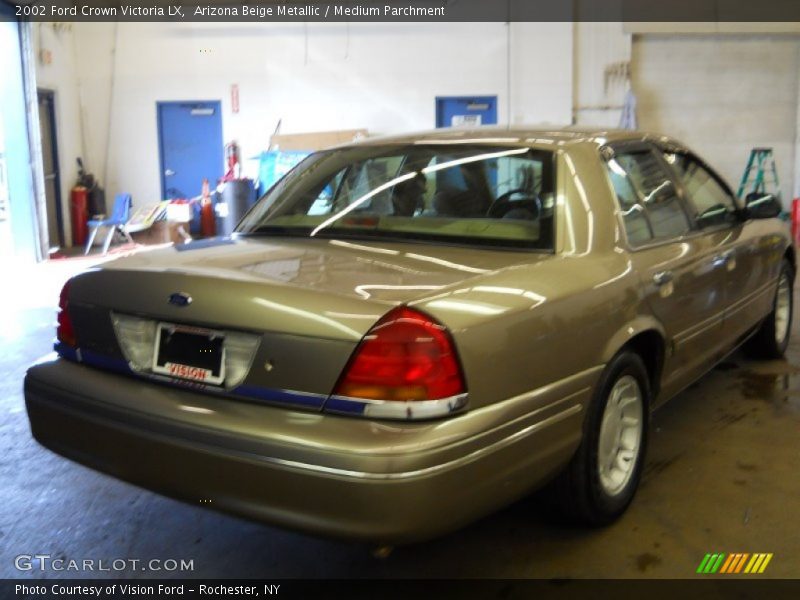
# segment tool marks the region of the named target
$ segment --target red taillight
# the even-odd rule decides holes
[[[59,310],[57,318],[57,339],[61,342],[72,347],[76,347],[76,340],[72,323],[67,310],[69,304],[68,297],[69,295],[70,281],[67,281],[61,291],[59,301]]]
[[[431,400],[451,397],[465,392],[465,385],[453,341],[447,329],[432,318],[416,310],[404,306],[391,311],[378,321],[361,341],[335,388],[334,395],[355,398],[401,401]]]

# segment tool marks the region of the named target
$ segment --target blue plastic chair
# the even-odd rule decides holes
[[[85,250],[85,256],[89,253],[99,228],[105,226],[110,228],[103,247],[103,255],[107,254],[109,248],[115,232],[120,231],[132,244],[133,240],[126,228],[132,203],[131,194],[116,194],[113,210],[111,217],[105,219],[89,220],[87,223],[91,230],[90,235]]]

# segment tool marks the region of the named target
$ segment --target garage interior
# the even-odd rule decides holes
[[[132,214],[158,208],[165,199],[207,197],[230,166],[255,198],[266,159],[291,161],[321,147],[351,138],[431,129],[437,126],[437,101],[464,99],[479,113],[439,119],[444,126],[474,124],[618,127],[626,107],[634,110],[639,129],[672,135],[696,150],[737,189],[752,149],[771,147],[779,182],[776,187],[788,215],[800,191],[800,31],[798,23],[299,23],[262,25],[226,23],[0,23],[0,260],[7,287],[0,300],[0,362],[4,376],[0,383],[0,578],[42,576],[14,568],[15,555],[42,552],[63,558],[138,556],[194,559],[194,572],[169,575],[197,577],[450,578],[692,578],[705,554],[723,551],[774,553],[765,577],[799,577],[800,529],[790,514],[800,495],[800,340],[797,321],[785,361],[753,362],[736,353],[654,414],[642,486],[628,512],[615,524],[601,529],[578,529],[557,522],[547,498],[537,494],[444,538],[395,550],[381,559],[363,545],[319,539],[239,519],[165,498],[72,463],[42,448],[30,436],[21,385],[27,367],[51,351],[59,288],[68,277],[116,256],[206,234],[199,211],[188,223],[177,208],[164,211],[165,233],[135,235],[132,243],[105,227],[84,257],[89,228],[75,223],[75,192],[79,159],[105,193],[103,213],[110,215],[117,195],[130,194]],[[205,156],[215,167],[193,179],[195,187],[170,186],[168,156],[169,106],[186,106],[197,115],[218,117],[221,128],[202,135],[215,140]],[[225,216],[217,212],[214,227],[223,234]],[[137,577],[133,570],[115,576]]]

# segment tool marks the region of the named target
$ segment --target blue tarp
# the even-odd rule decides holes
[[[312,153],[304,151],[270,151],[261,153],[259,164],[259,176],[258,197],[262,195],[276,182],[284,175],[307,156]]]

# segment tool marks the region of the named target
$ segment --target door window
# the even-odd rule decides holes
[[[615,159],[611,159],[608,164],[608,172],[617,197],[624,223],[628,240],[631,245],[639,246],[653,239],[653,234],[643,207],[639,202],[639,198],[637,193],[626,173]]]
[[[652,239],[656,240],[677,238],[687,233],[690,229],[690,223],[676,192],[672,179],[657,156],[649,150],[641,150],[617,155],[608,161],[609,174],[622,212],[629,241],[632,245],[640,245]]]
[[[686,190],[693,207],[696,211],[695,220],[700,227],[706,227],[732,223],[736,221],[736,206],[732,196],[719,180],[710,172],[695,158],[690,155],[678,153],[665,153],[665,159],[673,167]]]

